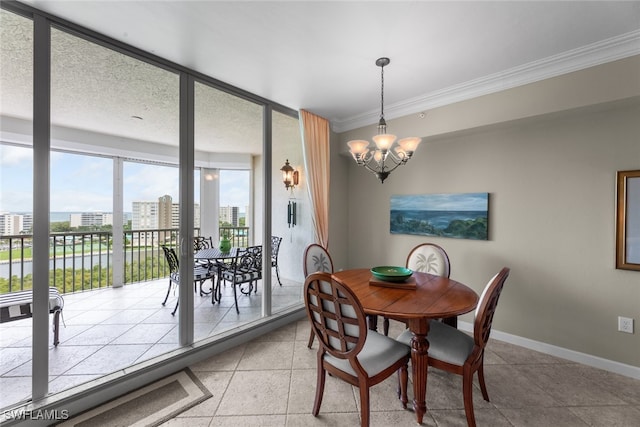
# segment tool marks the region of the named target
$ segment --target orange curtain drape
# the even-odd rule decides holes
[[[329,159],[330,155],[329,136],[330,131],[328,120],[304,110],[300,110],[300,122],[303,145],[303,153],[309,194],[312,205],[312,216],[316,242],[328,250],[329,224],[329,186],[330,182],[329,175],[330,168]]]

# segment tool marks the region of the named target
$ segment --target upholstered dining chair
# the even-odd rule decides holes
[[[463,394],[465,411],[468,427],[475,427],[475,421],[472,392],[473,386],[473,375],[477,370],[480,387],[484,400],[490,401],[486,387],[483,369],[484,352],[490,333],[493,319],[497,304],[505,282],[511,270],[505,267],[489,281],[482,293],[475,311],[473,337],[442,322],[430,320],[427,338],[429,342],[428,356],[428,364],[438,369],[457,374],[463,376]],[[412,333],[407,330],[398,337],[399,342],[410,344]]]
[[[305,278],[312,273],[317,272],[322,272],[333,273],[334,269],[332,259],[328,251],[323,246],[314,243],[307,246],[304,252],[303,261],[303,273]],[[308,344],[308,348],[311,348],[313,344],[315,335],[311,329]]]
[[[313,330],[318,339],[319,347],[317,354],[317,381],[313,415],[318,415],[322,401],[327,371],[333,376],[359,388],[362,426],[369,426],[370,414],[369,388],[381,382],[398,371],[400,386],[400,399],[405,409],[407,404],[407,385],[408,379],[407,366],[410,356],[410,347],[400,342],[373,331],[368,330],[366,318],[361,304],[352,291],[329,273],[318,272],[310,275],[305,279],[304,290],[305,308]]]
[[[445,250],[438,245],[431,243],[422,243],[413,248],[408,255],[406,262],[406,267],[414,271],[423,272],[449,278],[450,276],[450,263],[449,258]]]
[[[432,243],[423,243],[414,247],[408,255],[406,262],[406,267],[414,271],[423,272],[449,278],[450,274],[450,263],[449,258],[445,250],[439,245]],[[453,327],[457,327],[457,317],[452,317],[442,320],[446,323]],[[383,330],[385,335],[388,335],[389,325],[389,318],[383,318]]]
[[[164,306],[168,299],[172,285],[180,286],[179,263],[178,258],[174,248],[162,245],[163,252],[164,252],[166,261],[170,271],[169,278],[169,284],[166,296],[162,304]],[[207,267],[204,267],[195,263],[193,271],[194,291],[198,292],[198,286],[199,284],[200,296],[209,293],[203,291],[202,287],[204,282],[210,278],[212,281],[212,290],[213,292],[215,274],[213,270]],[[175,316],[179,303],[179,298],[176,302],[176,306],[171,314]]]

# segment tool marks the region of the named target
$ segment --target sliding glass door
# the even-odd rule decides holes
[[[150,289],[145,283],[168,276],[160,245],[174,245],[179,218],[173,217],[174,204],[178,203],[178,168],[160,163],[178,164],[178,75],[60,28],[51,28],[51,113],[50,193],[53,263],[50,268],[51,285],[60,290],[66,302],[64,310],[65,327],[61,329],[61,344],[49,351],[49,392],[57,392],[120,370],[177,347],[177,339],[166,338],[177,330],[177,318],[161,304],[165,289]]]
[[[33,118],[33,52],[34,26],[32,20],[5,10],[0,10],[0,64],[0,116],[0,260],[0,295],[33,288],[32,244],[33,212],[33,139],[31,125]],[[0,339],[0,408],[31,399],[32,393],[31,373],[32,369],[32,318],[2,323]]]
[[[1,162],[2,256],[22,256],[13,269],[0,277],[0,294],[30,288],[29,262],[38,278],[34,318],[1,325],[0,356],[0,384],[3,408],[31,398],[37,399],[109,376],[116,380],[135,374],[140,363],[156,357],[161,361],[165,353],[243,326],[299,302],[297,259],[301,239],[283,213],[289,201],[304,191],[303,181],[294,193],[281,189],[279,168],[287,155],[298,170],[302,164],[295,112],[265,100],[147,54],[80,27],[65,24],[19,3],[2,4],[2,17]],[[260,246],[264,249],[263,275],[250,294],[240,294],[236,301],[229,283],[225,295],[213,301],[206,282],[203,295],[193,285],[192,235],[206,236],[214,247],[227,236],[235,247]],[[59,289],[65,301],[59,345],[53,346],[50,328],[52,318],[46,308],[47,286]],[[278,260],[282,288],[274,274],[270,259],[272,235],[283,237]],[[174,271],[165,257],[163,246],[177,251],[181,265]],[[34,20],[20,16],[4,8],[19,10]],[[5,245],[9,232],[18,236]],[[19,241],[22,246],[17,253],[13,247]]]

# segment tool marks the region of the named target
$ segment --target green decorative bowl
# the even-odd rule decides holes
[[[370,270],[372,274],[376,279],[384,281],[395,282],[402,282],[408,279],[412,275],[413,271],[410,269],[402,267],[390,266],[379,266],[373,268]]]

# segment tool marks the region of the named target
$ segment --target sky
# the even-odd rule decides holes
[[[113,161],[108,158],[51,152],[51,212],[112,212],[112,191]],[[0,144],[0,212],[31,212],[33,203],[32,155],[30,149]],[[124,162],[124,211],[131,212],[132,201],[156,201],[165,194],[171,195],[174,201],[178,201],[178,168],[130,162]],[[238,206],[243,212],[249,201],[249,171],[237,171],[223,170],[220,174],[220,206]],[[199,186],[196,185],[195,200],[199,202]],[[194,179],[199,180],[199,170]]]
[[[396,210],[421,210],[444,211],[486,211],[488,207],[488,193],[456,193],[452,194],[434,194],[391,196],[391,209]]]

